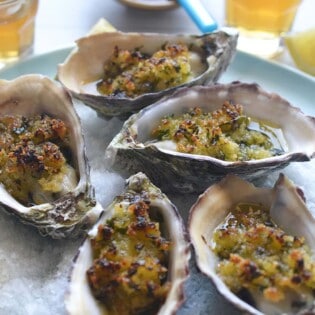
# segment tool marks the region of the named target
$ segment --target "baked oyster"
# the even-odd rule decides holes
[[[216,81],[229,64],[236,51],[237,33],[228,33],[223,30],[199,36],[195,35],[183,35],[169,34],[108,32],[92,35],[77,40],[77,48],[58,68],[58,79],[71,93],[75,97],[79,99],[105,117],[119,116],[123,118],[127,116],[173,92],[177,87],[207,84]],[[96,89],[98,84],[101,89]]]
[[[191,241],[195,251],[197,267],[211,279],[215,286],[222,295],[244,313],[257,315],[267,314],[271,315],[280,314],[315,314],[314,298],[315,274],[315,247],[314,218],[306,206],[302,190],[294,185],[285,175],[280,174],[278,179],[273,188],[257,187],[234,175],[227,175],[222,181],[211,186],[201,195],[191,209],[188,224]]]
[[[84,140],[82,135],[80,121],[73,107],[70,96],[58,83],[40,75],[25,75],[10,81],[0,80],[0,163],[1,167],[0,206],[10,214],[14,214],[24,223],[34,226],[44,235],[48,235],[54,238],[60,238],[70,236],[74,237],[83,232],[84,228],[92,225],[99,217],[102,210],[94,197],[94,191],[90,184],[89,177],[89,169],[86,158]]]
[[[80,248],[74,263],[68,291],[65,301],[66,309],[70,315],[88,314],[174,314],[183,301],[183,284],[188,275],[188,263],[190,256],[190,252],[182,220],[175,207],[163,193],[155,186],[149,180],[143,173],[138,173],[127,179],[125,192],[115,198],[105,211],[100,219],[88,234],[87,238]]]
[[[314,157],[315,147],[315,123],[314,118],[304,115],[300,110],[278,95],[266,92],[259,85],[237,82],[229,84],[218,84],[210,86],[197,86],[178,90],[173,95],[163,99],[133,115],[125,122],[121,130],[109,145],[106,151],[106,157],[108,164],[121,173],[133,172],[142,170],[158,185],[165,191],[184,192],[202,192],[212,182],[224,177],[227,173],[233,173],[247,179],[253,179],[286,166],[292,161],[308,161]],[[170,130],[160,129],[159,124],[172,124],[180,115],[184,115],[183,121],[170,134],[176,138],[185,139],[186,143],[177,142],[185,148],[183,152],[179,151],[173,139],[164,141],[164,134]],[[205,155],[201,152],[189,150],[205,137],[204,149],[215,147],[218,154],[214,156]],[[211,119],[205,119],[205,114],[200,119],[199,125],[193,121],[201,111],[205,113],[211,113]],[[240,141],[236,144],[231,141],[233,129]],[[159,129],[159,139],[154,138],[151,133]],[[269,149],[264,147],[265,142],[275,143]],[[232,160],[224,160],[223,156],[230,156]],[[264,146],[258,146],[260,140]],[[229,135],[224,137],[223,131]],[[243,130],[241,135],[238,127]],[[246,138],[250,138],[248,145]],[[240,104],[243,109],[239,111]],[[188,111],[190,116],[185,116]],[[259,154],[254,153],[259,149]],[[245,159],[245,155],[250,159]]]

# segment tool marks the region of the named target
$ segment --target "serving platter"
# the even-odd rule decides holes
[[[16,218],[0,211],[0,314],[28,315],[39,314],[43,315],[54,314],[65,315],[63,300],[71,267],[71,262],[82,240],[55,240],[40,236],[36,230],[30,227],[22,225]],[[314,78],[273,62],[269,62],[238,51],[232,63],[219,81],[225,83],[234,81],[255,82],[259,84],[268,91],[277,93],[288,100],[295,106],[301,108],[304,113],[315,116],[315,105],[314,98],[315,82]],[[78,101],[74,101],[75,106],[82,121],[87,147],[87,152],[90,163],[92,183],[95,187],[97,197],[104,207],[111,202],[113,198],[123,190],[124,178],[108,169],[104,160],[104,150],[113,137],[121,128],[122,122],[115,118],[106,121],[98,117],[95,112]],[[232,306],[228,304],[216,291],[208,279],[197,271],[193,259],[190,267],[191,275],[185,286],[187,297],[185,304],[178,310],[178,315],[199,314],[228,314],[235,315],[240,313]],[[0,72],[0,79],[13,79],[24,74],[35,73],[44,75],[55,79],[57,64],[62,63],[73,47],[68,47],[63,49],[30,58],[8,67]],[[315,161],[300,163],[293,163],[282,171],[304,190],[308,207],[315,214],[315,193],[314,189],[315,173]],[[167,195],[177,206],[186,222],[190,206],[196,201],[197,195],[183,195]],[[256,181],[256,185],[272,186],[278,176],[278,172]]]

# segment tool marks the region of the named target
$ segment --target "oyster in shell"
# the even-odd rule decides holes
[[[73,315],[86,314],[144,314],[174,314],[184,300],[183,289],[183,284],[188,275],[188,263],[190,256],[189,244],[186,240],[186,234],[182,220],[175,207],[163,193],[148,180],[144,173],[137,173],[129,178],[126,182],[126,190],[109,205],[100,219],[88,234],[87,239],[80,248],[74,263],[68,291],[65,301],[66,308],[69,314]],[[147,273],[153,272],[161,263],[161,259],[157,257],[153,248],[162,246],[166,244],[171,244],[167,251],[165,248],[164,274],[167,269],[166,274],[157,281],[151,276],[147,278]],[[159,291],[164,290],[165,286],[168,287],[164,301],[158,301],[158,305],[154,305],[154,300],[159,298]],[[147,205],[147,213],[150,218],[151,222],[141,214],[144,205]],[[152,224],[160,229],[161,237],[153,233]],[[155,261],[154,268],[148,264],[151,258]],[[153,302],[155,312],[149,312]],[[93,254],[101,252],[101,258],[98,254],[93,258]],[[102,302],[96,300],[94,293]],[[113,270],[113,263],[118,269]],[[142,303],[148,299],[148,304]],[[116,251],[112,251],[114,245]],[[144,231],[145,237],[141,236]],[[130,307],[135,312],[130,311]]]
[[[14,214],[24,223],[34,226],[44,235],[48,235],[54,238],[60,238],[70,236],[74,237],[83,232],[83,229],[88,227],[95,223],[102,211],[101,207],[94,198],[94,189],[90,186],[89,175],[89,169],[85,153],[85,148],[80,121],[73,107],[70,96],[58,83],[40,75],[25,75],[11,81],[1,80],[0,85],[1,150],[1,174],[2,182],[0,186],[0,206],[9,213]],[[46,126],[42,125],[34,132],[34,136],[30,136],[31,132],[27,129],[34,127],[34,122],[25,122],[35,116],[39,117],[39,122],[45,119],[46,115],[51,117],[53,122],[57,122],[66,125],[68,141],[63,150],[64,154],[57,151],[53,140],[47,140],[44,144],[36,145],[36,140],[46,137],[45,132],[52,123],[47,120]],[[3,120],[8,119],[2,117],[9,117],[13,120],[20,116],[22,123],[12,128],[13,132],[6,141]],[[36,170],[43,173],[48,170],[48,165],[51,170],[51,180],[46,182],[47,187],[38,183]],[[58,163],[62,160],[65,155],[65,167],[62,172],[54,170],[54,162]],[[19,198],[24,189],[28,189],[25,200]],[[5,153],[5,147],[10,147],[11,153]],[[11,141],[12,137],[19,138],[18,142]],[[47,157],[51,158],[50,162],[46,162]],[[64,129],[61,128],[58,132],[63,133]],[[5,176],[4,169],[9,172]]]
[[[75,97],[81,100],[87,105],[96,110],[100,115],[109,117],[116,116],[125,117],[173,92],[179,86],[187,86],[207,84],[216,81],[229,64],[236,51],[237,35],[236,33],[229,34],[223,30],[199,36],[195,35],[184,35],[149,33],[129,33],[117,32],[92,35],[82,38],[77,41],[77,48],[58,68],[58,79],[71,93]],[[96,88],[96,82],[102,79],[104,75],[104,64],[112,57],[115,47],[131,51],[139,48],[141,52],[151,55],[167,43],[173,44],[180,43],[187,45],[189,50],[189,62],[191,69],[191,78],[186,82],[174,87],[166,88],[156,92],[144,93],[134,97],[129,97],[119,93],[116,95],[104,95],[99,93]]]
[[[299,109],[294,107],[287,101],[275,93],[268,93],[256,84],[250,84],[238,82],[229,84],[218,84],[210,86],[198,86],[180,89],[173,94],[131,116],[124,124],[118,135],[110,143],[106,151],[107,162],[118,171],[124,173],[140,171],[144,171],[156,185],[165,191],[190,192],[202,192],[212,182],[224,177],[229,172],[247,179],[252,179],[282,168],[294,161],[307,161],[314,157],[315,147],[315,121],[313,117],[306,116]],[[235,104],[241,104],[246,115],[258,121],[268,122],[271,126],[275,126],[281,130],[278,141],[284,142],[282,154],[256,160],[234,161],[227,161],[205,155],[178,152],[175,147],[163,146],[152,138],[152,131],[162,118],[175,116],[186,112],[197,106],[205,112],[211,112],[221,107],[225,101]]]
[[[306,206],[302,190],[296,187],[285,175],[281,174],[273,188],[266,188],[256,187],[234,175],[227,175],[222,181],[211,186],[201,195],[190,210],[188,227],[192,244],[195,251],[197,267],[210,278],[220,293],[229,301],[246,314],[260,315],[265,314],[273,315],[278,314],[314,314],[314,299],[312,286],[314,286],[315,223],[314,218]],[[244,215],[244,220],[236,220],[237,216],[233,214],[235,207],[240,204],[249,205],[254,208],[253,213],[260,218],[264,218],[262,214],[268,211],[272,221],[264,221],[256,225],[249,216]],[[217,254],[215,240],[220,240],[222,249],[226,250],[226,260],[220,260]],[[243,282],[243,289],[233,290],[229,288],[231,284],[239,283],[240,277]],[[305,259],[304,248],[299,244],[301,239],[308,247],[310,259]],[[251,239],[240,245],[243,238],[250,237]],[[243,224],[246,220],[244,234],[240,234],[244,226],[237,223]],[[238,271],[234,269],[227,271],[234,263]],[[248,273],[238,273],[247,268]],[[240,208],[241,213],[246,213],[244,208]],[[272,229],[274,223],[279,229]],[[219,231],[218,238],[213,237]],[[248,256],[250,263],[246,266],[247,260]]]

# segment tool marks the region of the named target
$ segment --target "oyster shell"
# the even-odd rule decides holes
[[[126,182],[126,188],[124,193],[116,197],[112,203],[107,208],[100,219],[88,234],[87,238],[79,250],[77,257],[75,258],[68,291],[65,301],[66,308],[69,314],[73,315],[86,314],[108,314],[108,310],[105,305],[97,301],[94,297],[89,286],[87,276],[87,271],[92,265],[92,253],[91,238],[94,238],[97,233],[99,226],[112,218],[114,213],[114,206],[118,204],[119,208],[124,207],[141,202],[145,202],[150,206],[149,211],[149,215],[154,217],[159,223],[162,236],[170,240],[171,244],[168,261],[168,279],[171,285],[164,303],[159,309],[158,314],[173,314],[180,306],[184,299],[183,292],[183,284],[188,275],[188,263],[190,256],[189,244],[186,240],[186,235],[182,220],[175,207],[163,193],[148,180],[144,173],[137,173],[129,178]]]
[[[46,114],[52,117],[60,119],[66,123],[69,129],[70,147],[68,152],[72,161],[68,167],[71,171],[62,180],[62,184],[66,187],[54,196],[34,186],[31,193],[34,201],[38,197],[42,201],[35,205],[23,204],[13,197],[1,183],[0,188],[0,206],[10,214],[14,214],[24,223],[34,226],[44,235],[48,235],[54,238],[60,238],[70,236],[75,237],[98,219],[102,210],[94,197],[94,191],[90,184],[89,177],[89,169],[85,153],[85,147],[79,119],[73,107],[70,96],[58,83],[40,75],[25,75],[11,81],[0,80],[0,116],[9,115],[20,115],[27,117]]]
[[[252,179],[282,168],[294,161],[308,161],[314,157],[315,147],[315,119],[305,115],[299,109],[294,107],[287,101],[275,93],[268,93],[256,84],[250,84],[238,82],[228,84],[218,84],[210,86],[198,86],[180,89],[172,95],[150,106],[131,116],[124,124],[122,128],[109,145],[106,151],[107,163],[121,173],[144,171],[152,180],[158,186],[165,191],[186,192],[202,192],[212,182],[224,177],[227,173],[232,173],[247,179]],[[221,107],[226,100],[234,104],[243,104],[245,114],[252,118],[266,122],[279,127],[282,131],[287,149],[283,154],[257,160],[241,161],[225,161],[205,155],[198,155],[178,152],[174,149],[162,147],[158,142],[154,142],[151,135],[152,130],[160,119],[166,116],[181,114],[196,106],[200,107],[206,112],[210,112]]]
[[[219,31],[201,36],[149,33],[129,33],[117,32],[92,35],[82,38],[77,41],[77,48],[58,68],[58,79],[71,93],[74,97],[79,99],[89,106],[96,110],[99,114],[106,117],[119,116],[123,118],[156,101],[167,95],[171,94],[177,87],[170,88],[157,92],[143,94],[133,98],[120,96],[109,96],[101,95],[96,89],[96,81],[103,77],[103,71],[104,64],[111,56],[115,47],[129,50],[141,47],[141,51],[151,54],[158,50],[166,43],[175,43],[180,42],[188,45],[191,52],[191,65],[194,78],[179,86],[188,86],[206,84],[216,81],[220,75],[227,67],[236,51],[237,34],[228,34],[227,32]]]
[[[299,293],[288,291],[285,299],[276,303],[270,302],[264,298],[263,293],[251,292],[247,296],[248,300],[242,299],[232,292],[219,276],[216,270],[219,259],[212,249],[213,243],[213,233],[224,221],[234,207],[238,204],[256,204],[265,209],[270,209],[271,220],[286,233],[295,237],[304,237],[311,251],[312,259],[314,259],[315,245],[314,218],[306,206],[302,190],[294,185],[285,175],[280,174],[278,179],[273,188],[262,188],[245,181],[234,175],[228,175],[221,181],[211,186],[202,194],[191,208],[188,223],[188,227],[191,240],[196,256],[196,262],[199,269],[210,278],[219,292],[230,302],[245,313],[258,315],[267,314],[271,315],[280,314],[313,314],[314,300],[312,289],[305,291],[300,286]]]

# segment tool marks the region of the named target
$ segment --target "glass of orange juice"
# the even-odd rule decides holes
[[[37,12],[38,4],[38,0],[0,0],[0,66],[17,59],[31,51],[33,46],[34,36],[35,17]]]
[[[228,26],[235,27],[239,30],[239,34],[238,49],[264,57],[271,58],[282,52],[281,35],[282,35],[290,30],[295,18],[297,10],[301,0],[225,0],[226,23]]]

